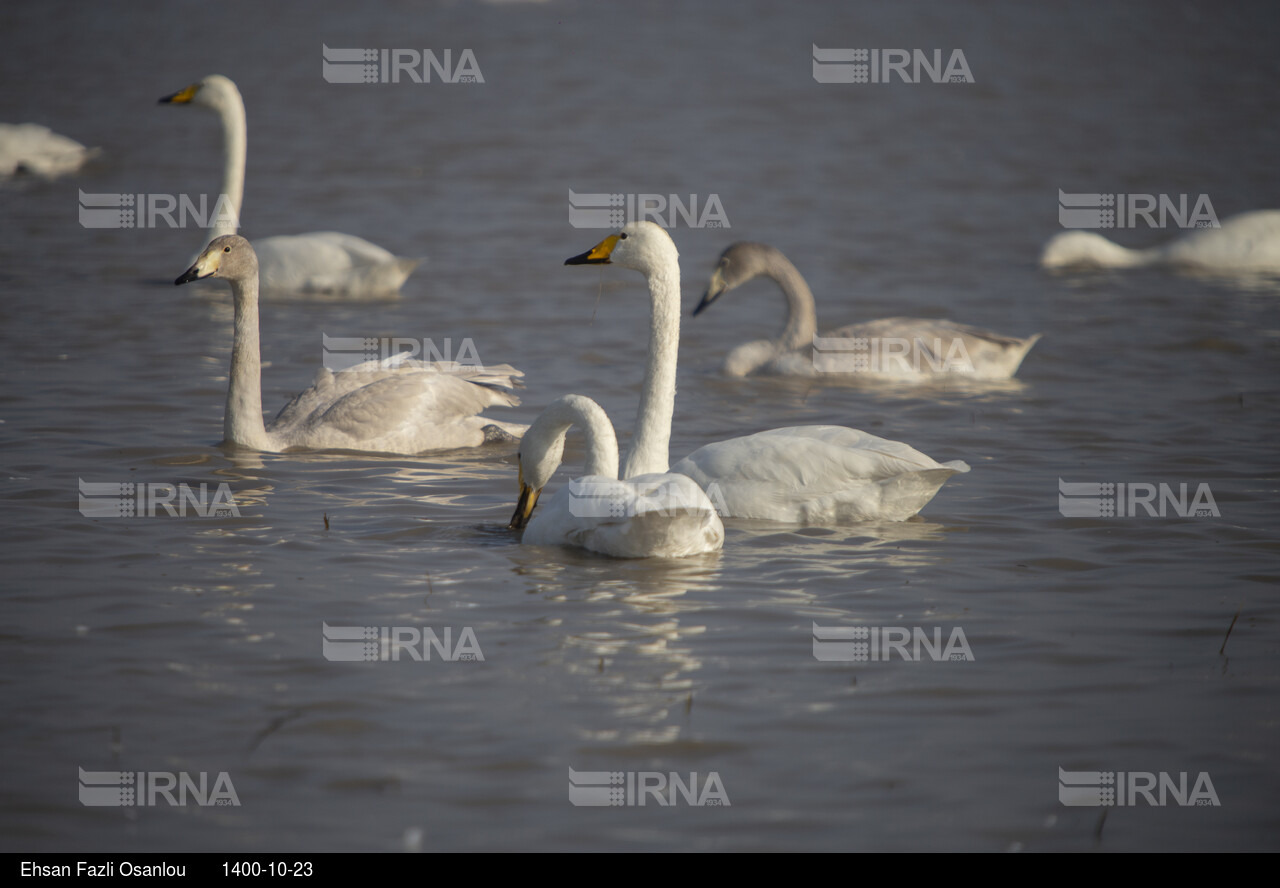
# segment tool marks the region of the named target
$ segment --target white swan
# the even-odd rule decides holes
[[[918,382],[947,376],[989,380],[1012,378],[1040,334],[1022,340],[946,320],[891,318],[850,325],[818,336],[814,298],[804,278],[781,251],[764,243],[736,242],[721,254],[704,296],[692,314],[696,316],[729,291],[762,274],[778,283],[788,303],[788,321],[777,340],[748,342],[731,350],[724,364],[725,374],[740,377],[756,372],[783,375],[815,375],[825,373],[851,373]]]
[[[510,440],[526,427],[493,421],[477,415],[490,405],[514,406],[520,402],[509,391],[523,374],[506,364],[484,368],[447,362],[430,363],[406,360],[371,361],[334,373],[325,368],[318,371],[312,386],[289,402],[269,425],[263,425],[258,303],[258,266],[252,245],[239,235],[217,237],[175,284],[210,277],[224,278],[230,283],[234,300],[234,334],[224,426],[225,442],[268,452],[303,449],[405,454],[477,446],[491,440]]]
[[[597,403],[581,395],[566,395],[553,402],[542,412],[522,438],[519,453],[520,496],[509,527],[524,530],[522,542],[529,545],[570,545],[617,557],[680,557],[720,550],[725,534],[721,520],[702,488],[684,474],[655,473],[619,480],[617,438],[607,414]],[[562,488],[529,520],[541,492],[561,463],[566,435],[571,426],[581,427],[586,437],[586,461],[583,475]]]
[[[296,293],[351,297],[394,294],[421,260],[397,257],[386,250],[361,238],[335,232],[317,232],[305,234],[264,238],[252,241],[258,257],[262,291],[273,293]],[[218,215],[210,239],[236,233],[242,206],[247,146],[247,130],[244,103],[236,84],[222,75],[210,75],[178,92],[160,99],[161,104],[188,104],[211,109],[221,117],[224,139],[224,169],[221,193],[230,202],[230,213]]]
[[[71,139],[53,132],[47,127],[33,123],[17,124],[0,124],[0,178],[24,174],[50,179],[77,171],[88,160],[97,155],[98,149],[90,149]]]
[[[902,520],[918,513],[952,474],[970,470],[963,461],[940,463],[904,444],[843,427],[809,426],[782,428],[704,446],[668,469],[670,431],[674,405],[679,334],[680,294],[678,251],[667,232],[650,221],[632,222],[585,253],[566,260],[566,265],[617,264],[640,271],[648,280],[651,303],[649,354],[637,418],[637,428],[623,468],[624,477],[670,471],[688,475],[704,488],[722,516],[761,519],[800,524],[835,524],[877,519]]]
[[[1091,231],[1076,230],[1059,233],[1049,240],[1041,255],[1041,266],[1052,269],[1073,266],[1124,268],[1164,265],[1228,274],[1280,273],[1280,210],[1258,210],[1228,218],[1217,228],[1197,229],[1170,243],[1149,249],[1127,249]]]

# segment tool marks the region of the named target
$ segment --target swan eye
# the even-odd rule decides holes
[[[619,239],[621,240],[625,240],[626,239],[628,235],[624,232],[619,235]]]
[[[225,246],[224,248],[224,252],[227,253],[231,252],[231,247],[229,246]]]

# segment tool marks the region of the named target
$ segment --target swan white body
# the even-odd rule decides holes
[[[1166,245],[1138,250],[1125,248],[1089,231],[1066,231],[1053,237],[1042,251],[1041,264],[1048,269],[1072,266],[1128,268],[1162,265],[1222,273],[1280,273],[1280,210],[1258,210],[1228,218],[1217,228],[1197,229]]]
[[[311,387],[294,398],[269,425],[264,424],[262,411],[257,267],[252,246],[242,237],[233,235],[216,238],[175,284],[212,276],[229,280],[234,298],[234,337],[224,425],[225,442],[268,452],[295,450],[347,450],[377,453],[408,454],[476,446],[491,440],[509,440],[525,431],[523,426],[495,422],[477,414],[493,405],[514,406],[520,401],[509,391],[523,374],[507,365],[481,367],[392,359],[362,363],[336,373],[321,368]]]
[[[603,408],[585,396],[566,395],[549,405],[525,433],[520,446],[520,498],[510,526],[524,529],[522,543],[530,545],[569,545],[616,557],[681,557],[720,550],[724,540],[723,524],[708,496],[692,479],[682,474],[658,473],[618,480],[618,446],[613,426]],[[559,491],[530,518],[541,492],[562,461],[565,438],[571,426],[578,426],[585,432],[587,451],[584,474]]]
[[[904,520],[918,514],[951,475],[970,470],[962,461],[940,463],[907,445],[850,428],[834,426],[804,426],[775,429],[704,446],[672,466],[671,471],[689,476],[708,492],[724,515],[778,521],[802,525],[835,526],[874,520]]]
[[[624,467],[624,475],[672,471],[688,475],[704,489],[722,516],[760,519],[799,524],[838,524],[872,520],[903,520],[917,513],[953,474],[970,470],[962,461],[939,463],[906,445],[844,427],[808,426],[777,429],[707,445],[668,469],[670,430],[674,405],[680,298],[678,253],[668,234],[653,222],[633,222],[586,253],[567,260],[567,264],[618,264],[641,271],[649,282],[651,305],[650,347],[634,439]]]
[[[0,124],[0,178],[26,174],[51,179],[77,171],[89,159],[97,154],[97,149],[90,149],[71,139],[53,132],[47,127],[33,123],[17,124]]]
[[[760,275],[770,278],[779,285],[788,303],[788,319],[779,338],[742,344],[729,353],[723,371],[729,376],[744,376],[754,373],[800,376],[840,373],[918,382],[947,377],[995,380],[1011,379],[1040,334],[1022,340],[946,320],[891,318],[850,325],[818,335],[815,302],[810,288],[793,264],[776,248],[760,243],[739,242],[723,251],[706,292],[693,314],[699,314],[727,292]]]
[[[325,295],[343,297],[376,296],[396,293],[421,260],[397,257],[381,247],[355,236],[333,232],[317,232],[305,234],[264,238],[253,241],[260,268],[260,285],[263,292]],[[231,212],[217,214],[210,240],[237,232],[242,203],[247,149],[247,125],[243,99],[234,83],[222,75],[211,75],[181,91],[161,99],[160,103],[193,105],[208,108],[220,116],[224,138],[224,172],[221,194],[226,196]]]

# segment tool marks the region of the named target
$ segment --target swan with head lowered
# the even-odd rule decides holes
[[[519,453],[519,499],[509,527],[524,530],[522,542],[529,545],[569,545],[616,557],[680,557],[720,550],[725,534],[722,521],[702,488],[686,475],[662,472],[619,479],[619,457],[615,431],[606,413],[595,401],[580,395],[565,395],[545,408],[522,438]],[[540,493],[561,463],[567,432],[575,426],[583,430],[587,444],[584,474],[563,487],[533,515]]]
[[[490,441],[511,440],[525,430],[523,426],[497,422],[478,415],[489,406],[516,406],[520,401],[510,392],[523,374],[508,365],[485,367],[391,359],[363,363],[335,373],[321,368],[312,386],[288,403],[270,424],[263,424],[258,301],[258,267],[253,247],[242,236],[230,235],[215,238],[175,284],[211,277],[228,280],[234,298],[234,333],[224,425],[225,442],[267,452],[298,450],[344,450],[376,453],[407,454],[478,446]]]
[[[781,288],[788,305],[788,319],[778,339],[749,342],[732,349],[725,362],[723,371],[729,376],[744,376],[754,373],[808,376],[836,372],[906,381],[925,381],[948,377],[988,380],[1010,379],[1015,373],[1028,352],[1040,338],[1039,334],[1024,339],[1007,336],[950,321],[896,317],[845,326],[818,336],[814,297],[802,275],[780,250],[763,243],[742,242],[733,244],[721,254],[704,296],[692,314],[698,315],[726,293],[759,276],[769,277]]]
[[[807,525],[834,525],[873,520],[905,520],[925,506],[950,476],[970,469],[963,461],[938,462],[907,445],[841,426],[805,426],[781,428],[710,444],[669,467],[669,443],[675,396],[680,314],[680,280],[678,252],[668,233],[650,221],[632,222],[585,253],[566,260],[569,265],[617,264],[640,271],[648,281],[651,305],[649,350],[635,432],[622,471],[623,477],[670,471],[689,476],[704,489],[723,517],[751,518]]]
[[[258,239],[253,242],[259,261],[261,285],[263,292],[353,297],[395,294],[421,260],[398,257],[358,236],[326,231]],[[217,214],[210,239],[237,232],[242,205],[247,149],[247,125],[243,100],[235,83],[222,75],[211,75],[159,101],[163,104],[189,105],[211,109],[221,119],[224,141],[224,169],[221,195],[226,195],[230,212]]]
[[[1280,210],[1258,210],[1228,218],[1218,227],[1197,229],[1170,243],[1147,249],[1128,249],[1090,231],[1078,230],[1062,232],[1050,239],[1041,255],[1041,266],[1050,269],[1074,267],[1133,268],[1161,265],[1222,274],[1280,274]]]

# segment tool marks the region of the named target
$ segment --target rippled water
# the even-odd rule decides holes
[[[1219,216],[1278,205],[1280,18],[1270,4],[1095,4],[1054,11],[1017,4],[513,4],[367,5],[39,3],[0,9],[0,121],[39,121],[104,152],[78,177],[0,187],[0,454],[4,483],[3,611],[4,793],[0,798],[0,846],[8,850],[1163,850],[1276,850],[1280,826],[1276,466],[1280,286],[1156,272],[1047,276],[1035,264],[1064,192],[1208,193]],[[605,233],[569,226],[567,191],[718,195],[732,230],[676,228],[688,315],[720,250],[737,238],[779,245],[812,284],[824,327],[890,315],[947,316],[1014,335],[1045,334],[1010,386],[885,389],[820,380],[724,380],[717,370],[727,350],[780,325],[780,298],[766,283],[752,283],[684,327],[672,455],[726,436],[803,422],[850,424],[970,465],[913,521],[834,530],[729,522],[723,552],[677,562],[623,561],[522,546],[506,528],[516,492],[513,446],[413,458],[245,452],[218,447],[230,344],[230,300],[222,287],[172,287],[201,239],[195,229],[88,230],[77,224],[78,193],[215,193],[221,167],[215,118],[155,100],[215,71],[238,81],[250,113],[245,225],[249,237],[333,227],[427,260],[396,301],[263,304],[264,406],[272,413],[315,374],[323,335],[472,339],[481,358],[527,371],[519,422],[568,390],[593,396],[629,432],[645,351],[646,289],[635,272],[562,267]],[[472,48],[485,83],[336,85],[320,77],[321,46]],[[811,46],[962,48],[975,84],[818,84],[811,76]],[[1080,519],[1059,515],[1058,480],[1209,484],[1221,517]],[[121,808],[80,805],[76,769],[229,774],[241,805]],[[322,625],[472,629],[484,661],[335,663],[321,656]],[[78,481],[229,485],[240,517],[85,518],[78,509]],[[813,656],[813,626],[962,628],[972,662],[821,662]],[[1058,770],[1209,774],[1220,806],[1063,807]],[[718,776],[730,806],[578,807],[568,799],[569,770]],[[1170,232],[1114,232],[1127,245],[1153,244]]]

